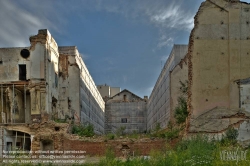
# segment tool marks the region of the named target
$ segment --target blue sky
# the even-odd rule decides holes
[[[190,32],[193,27],[193,18],[203,0],[56,0],[1,0],[0,3],[0,47],[18,47],[29,46],[29,36],[37,34],[38,29],[48,29],[55,39],[59,46],[68,46],[75,45],[81,54],[88,69],[94,80],[97,85],[104,84],[129,90],[141,97],[145,95],[149,96],[153,88],[160,73],[161,67],[165,62],[172,48],[173,44],[188,44],[189,36]],[[250,2],[250,0],[245,0],[245,2]]]

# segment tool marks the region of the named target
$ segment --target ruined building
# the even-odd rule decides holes
[[[166,128],[169,122],[173,120],[173,111],[177,103],[177,100],[180,94],[180,85],[179,80],[184,82],[188,79],[187,74],[188,72],[187,67],[187,63],[184,58],[187,53],[187,45],[174,45],[172,50],[159,76],[151,94],[148,101],[147,108],[147,131],[155,129],[156,125],[159,124],[161,128]]]
[[[246,79],[250,77],[250,27],[250,4],[236,0],[205,0],[201,5],[195,17],[195,25],[191,33],[190,38],[187,59],[188,57],[188,78],[189,82],[188,99],[188,108],[190,113],[188,131],[192,133],[200,132],[215,133],[221,133],[226,130],[231,126],[239,127],[239,139],[242,141],[248,141],[250,136],[249,124],[250,112],[249,108],[244,106],[249,102],[248,99],[250,97]],[[241,100],[245,98],[244,102]]]
[[[35,130],[31,131],[29,125],[37,123],[40,124],[52,120],[72,120],[77,123],[92,124],[97,134],[104,134],[104,110],[105,104],[76,48],[77,47],[58,47],[56,42],[51,35],[48,30],[39,30],[37,35],[30,37],[30,47],[16,48],[0,48],[0,109],[1,115],[0,119],[1,125],[1,136],[0,147],[5,149],[12,145],[17,146],[21,144],[30,148],[33,136]],[[14,129],[17,125],[19,128]]]
[[[177,104],[177,100],[180,95],[180,81],[184,82],[188,80],[187,102],[189,114],[187,121],[187,132],[191,134],[201,132],[220,135],[232,126],[239,129],[239,140],[245,144],[249,144],[250,139],[250,97],[249,93],[250,89],[250,5],[238,0],[206,0],[201,5],[195,17],[195,26],[190,35],[189,45],[174,45],[149,98],[141,98],[127,90],[120,92],[120,88],[112,88],[108,86],[96,86],[75,46],[67,47],[58,47],[56,42],[47,30],[39,30],[37,35],[30,37],[30,47],[16,48],[0,48],[0,55],[0,128],[0,154],[3,149],[7,150],[13,146],[22,146],[24,150],[55,149],[64,149],[63,132],[67,133],[67,124],[46,124],[50,120],[61,120],[74,121],[75,123],[92,124],[97,134],[102,134],[106,132],[114,132],[121,127],[125,127],[125,132],[129,133],[153,130],[159,123],[161,128],[166,128],[169,122],[174,121],[174,110]],[[46,134],[41,132],[47,130]]]
[[[69,47],[59,47],[60,58],[59,65],[59,92],[60,96],[59,97],[60,102],[58,113],[59,119],[65,118],[65,115],[68,115],[70,117],[74,117],[75,122],[80,122],[84,124],[92,124],[95,129],[95,133],[100,134],[104,134],[104,120],[105,122],[104,116],[105,104],[87,68],[79,54],[79,53],[75,46]]]
[[[189,116],[187,122],[187,131],[189,134],[203,132],[220,137],[225,131],[231,127],[237,128],[239,132],[238,140],[245,145],[249,144],[250,138],[250,105],[250,92],[250,72],[249,68],[250,64],[250,23],[250,4],[235,0],[231,1],[225,0],[205,0],[201,5],[195,17],[195,25],[191,33],[188,48],[185,46],[174,46],[172,51],[165,64],[150,96],[147,107],[147,130],[151,130],[155,128],[156,124],[160,124],[161,128],[166,128],[168,123],[174,121],[174,109],[177,104],[177,100],[180,94],[179,90],[180,86],[179,81],[183,82],[188,80],[188,92],[187,97]]]

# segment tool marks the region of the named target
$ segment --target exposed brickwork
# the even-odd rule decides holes
[[[106,141],[98,142],[93,142],[77,140],[64,139],[64,150],[81,150],[86,151],[86,155],[93,156],[104,156],[107,149],[110,148],[112,149],[117,157],[121,157],[125,155],[125,151],[131,155],[142,155],[149,155],[151,151],[156,150],[166,150],[165,144],[165,140],[149,140],[151,139],[146,140],[133,142],[132,140],[125,141],[119,140],[115,140],[104,142]]]
[[[199,23],[198,22],[198,17],[199,15],[202,11],[202,9],[205,4],[205,2],[203,2],[200,7],[194,18],[194,27],[191,32],[190,35],[188,48],[188,52],[185,58],[186,59],[187,57],[188,61],[188,90],[187,94],[188,94],[187,106],[189,114],[187,119],[186,122],[186,131],[188,131],[189,127],[190,120],[193,108],[192,107],[192,91],[193,75],[192,58],[193,51],[194,45],[194,34],[197,27]]]

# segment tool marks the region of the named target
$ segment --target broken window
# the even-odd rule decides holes
[[[54,148],[53,141],[51,140],[42,140],[41,143],[41,149],[45,151],[48,150],[54,150]]]
[[[19,80],[26,80],[26,65],[24,64],[19,64]]]
[[[121,118],[121,123],[127,123],[127,118]]]
[[[12,149],[12,142],[7,142],[7,151],[11,151]]]

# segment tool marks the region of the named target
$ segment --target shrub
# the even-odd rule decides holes
[[[175,112],[174,116],[175,118],[177,123],[180,124],[184,122],[185,122],[186,119],[188,115],[187,105],[186,98],[184,97],[179,97],[178,100],[178,104],[176,108],[175,107]]]
[[[165,133],[167,139],[171,140],[175,138],[178,138],[180,130],[178,129],[173,129]]]
[[[116,135],[119,136],[124,135],[124,132],[126,128],[125,126],[123,126],[119,127],[116,131]]]
[[[188,81],[182,82],[181,80],[180,83],[180,89],[181,95],[178,99],[178,104],[175,109],[174,117],[175,117],[177,123],[179,124],[184,123],[188,115],[187,104],[186,97],[187,99],[188,85]]]
[[[116,136],[112,133],[108,133],[106,136],[108,140],[113,140],[115,137]]]
[[[73,125],[72,130],[72,134],[76,134],[80,136],[85,136],[90,137],[94,135],[94,129],[93,125],[84,125],[86,126],[82,125]]]
[[[226,138],[230,140],[236,140],[238,136],[239,132],[238,134],[238,130],[231,127],[232,128],[229,128],[226,132]]]
[[[231,127],[231,128],[228,129],[225,133],[225,135],[223,135],[221,140],[220,143],[225,146],[227,146],[233,144],[233,145],[237,143],[237,139],[239,132],[238,134],[238,130]]]

